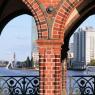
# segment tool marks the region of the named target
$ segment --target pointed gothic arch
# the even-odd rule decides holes
[[[38,36],[39,40],[41,38],[48,38],[47,35],[42,34],[44,33],[48,33],[47,23],[46,20],[45,15],[41,8],[39,3],[37,1],[33,0],[6,0],[8,1],[4,0],[1,0],[0,3],[0,31],[2,31],[2,30],[7,23],[12,19],[17,16],[18,16],[22,14],[28,14],[34,17],[34,18],[36,22],[38,32]]]
[[[75,24],[72,23],[78,22],[76,21],[81,22],[78,20],[82,20],[81,21],[89,14],[89,15],[93,14],[93,10],[95,5],[95,1],[93,0],[88,1],[82,0],[72,0],[74,1],[67,0],[69,1],[64,1],[60,7],[55,18],[55,19],[52,29],[52,37],[54,40],[54,35],[56,34],[55,31],[56,25],[57,27],[56,31],[60,31],[60,33],[55,37],[58,39],[62,39],[64,40],[69,31],[67,31],[71,29],[70,27]]]

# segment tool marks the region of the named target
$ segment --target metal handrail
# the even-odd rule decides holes
[[[32,76],[0,76],[0,95],[39,95],[39,76],[32,75],[34,76],[30,75]]]
[[[77,75],[75,76],[71,76],[67,77],[69,78],[68,82],[69,80],[68,84],[69,82],[69,86],[70,90],[69,88],[70,91],[67,91],[70,93],[67,95],[95,95],[95,75]]]

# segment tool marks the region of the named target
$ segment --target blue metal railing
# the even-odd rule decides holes
[[[90,75],[92,76],[87,75],[89,76],[72,76],[68,77],[67,85],[68,89],[66,89],[70,91],[66,91],[69,93],[66,95],[95,95],[95,76],[93,75],[94,76]]]
[[[0,95],[39,95],[39,76],[0,76]]]

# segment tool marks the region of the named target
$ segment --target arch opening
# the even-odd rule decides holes
[[[80,81],[82,80],[85,82],[86,79],[90,84],[91,83],[91,85],[93,85],[91,82],[91,81],[88,80],[88,77],[90,78],[92,78],[88,76],[92,75],[90,76],[94,76],[95,69],[94,65],[95,67],[95,60],[94,62],[95,58],[95,23],[94,18],[95,20],[95,15],[91,15],[93,16],[89,16],[76,30],[75,32],[74,30],[73,36],[70,40],[69,44],[68,48],[69,46],[69,51],[66,53],[68,54],[67,59],[67,67],[68,71],[67,84],[68,93],[72,93],[72,94],[77,93],[82,93],[82,92],[78,86],[78,85],[76,85],[77,88],[78,92],[74,92],[76,91],[76,89],[74,86],[73,89],[71,88],[73,87],[69,85],[68,86],[68,82],[72,85],[73,85],[74,82],[75,84],[75,81],[73,81],[76,80],[79,82]],[[87,84],[85,84],[86,86],[85,91],[89,86]],[[73,82],[70,82],[70,78],[71,78],[75,79],[73,80],[72,80]],[[72,90],[72,92],[68,89],[69,86]],[[89,89],[90,93],[92,93],[94,92],[90,90],[92,89]],[[80,78],[80,76],[83,76],[83,78]],[[77,76],[75,77],[72,76]],[[78,81],[78,78],[79,80],[79,81]],[[76,82],[76,84],[78,83]],[[87,93],[86,91],[85,93]]]
[[[75,30],[84,22],[85,20],[92,15],[94,15],[95,14],[95,11],[94,10],[95,10],[95,6],[93,2],[95,2],[93,1],[91,4],[86,7],[86,8],[81,9],[81,12],[78,12],[80,16],[75,21],[72,21],[72,23],[69,23],[67,26],[65,26],[66,28],[65,28],[65,32],[64,32],[64,45],[62,45],[62,51],[61,51],[61,60],[64,60],[64,58],[68,57],[66,55],[67,55],[67,52],[69,50],[69,41],[70,41],[70,38],[73,34]],[[66,51],[65,56],[64,56],[64,46],[66,50],[65,51]],[[81,6],[80,6],[81,7]],[[73,18],[74,19],[74,18]],[[63,56],[64,56],[64,57]]]
[[[4,61],[4,60],[8,62],[10,64],[11,61],[11,66],[13,69],[15,65],[16,68],[22,68],[20,69],[26,68],[30,68],[32,69],[37,67],[38,70],[39,68],[39,56],[38,47],[36,43],[36,41],[38,38],[38,36],[36,24],[34,18],[32,16],[25,14],[23,15],[21,15],[13,19],[6,25],[1,34],[0,39],[1,46],[0,51],[0,59]],[[27,64],[27,60],[29,61]],[[8,64],[7,66],[9,66]]]
[[[32,12],[31,11],[27,6],[27,5],[22,2],[22,0],[13,0],[15,1],[11,0],[7,0],[9,1],[4,0],[0,1],[0,34],[1,32],[8,22],[14,18],[23,14],[27,14],[33,16]]]
[[[64,85],[66,80],[66,85],[65,84],[63,88],[65,88],[66,86],[67,91],[67,93],[71,94],[69,92],[72,90],[77,90],[75,88],[73,89],[72,88],[74,87],[69,88],[72,89],[70,90],[68,88],[73,84],[70,84],[70,81],[73,81],[69,79],[73,78],[72,72],[74,72],[74,71],[71,71],[71,73],[67,73],[70,71],[67,71],[68,67],[68,60],[71,64],[72,57],[71,59],[72,53],[69,57],[68,55],[68,51],[70,51],[69,43],[70,41],[70,37],[74,34],[76,29],[88,18],[91,16],[95,15],[95,10],[94,12],[95,8],[95,3],[91,3],[89,6],[89,3],[87,7],[81,7],[82,5],[82,3],[79,7],[80,10],[81,8],[81,11],[78,10],[78,8],[74,8],[76,9],[78,14],[77,17],[72,18],[72,19],[67,25],[67,27],[65,24],[64,37],[64,44],[62,46],[61,55],[61,59],[63,66],[63,84],[64,82]],[[70,56],[71,60],[69,60],[68,56],[69,58]],[[83,74],[84,71],[80,73],[81,74]],[[75,72],[76,75],[77,71],[75,71]],[[70,75],[72,77],[69,77]],[[84,66],[83,69],[85,66],[84,64]],[[66,77],[67,75],[68,77]],[[72,45],[71,46],[72,48]],[[68,85],[69,84],[71,85]]]
[[[84,79],[89,80],[88,79],[85,75],[89,76],[92,75],[93,77],[94,72],[93,70],[91,71],[92,68],[89,68],[89,66],[92,66],[93,67],[95,63],[94,64],[95,56],[94,58],[95,53],[94,48],[95,48],[94,43],[95,45],[95,21],[94,23],[95,16],[95,12],[90,10],[87,14],[83,15],[82,15],[80,19],[77,20],[79,21],[75,21],[74,25],[73,25],[66,30],[67,31],[68,29],[68,33],[66,34],[65,35],[65,43],[66,43],[64,47],[67,48],[66,54],[68,55],[64,57],[67,57],[67,64],[68,62],[67,66],[68,72],[67,84],[68,84],[69,81],[71,85],[73,85],[69,78],[73,78],[78,81],[77,79],[81,78],[79,77],[78,76],[84,76],[84,78]],[[75,87],[74,89],[74,86],[72,90],[72,86],[68,85],[67,86],[67,90],[69,86],[71,87],[72,91],[72,92],[69,89],[68,93],[72,93],[72,94],[77,93],[82,93],[79,87],[78,88],[78,84],[76,87],[77,87],[77,92]],[[72,42],[72,37],[70,41],[70,38],[74,33],[73,40]],[[90,93],[94,93],[93,92],[92,90],[91,92],[89,88]],[[85,83],[86,87],[90,87],[86,84]],[[78,77],[74,77],[72,76],[76,76]],[[72,80],[73,82],[75,81],[73,80]],[[87,70],[89,69],[90,71]],[[77,84],[77,82],[75,83]],[[84,89],[86,90],[86,88]],[[84,92],[86,93],[88,92]],[[74,71],[75,70],[77,71]],[[85,82],[84,80],[83,81]],[[92,86],[92,83],[91,84]]]

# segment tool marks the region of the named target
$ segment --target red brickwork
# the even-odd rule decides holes
[[[66,46],[69,44],[67,43],[69,40],[70,35],[66,36],[66,34],[64,33],[71,34],[73,33],[71,32],[67,33],[69,28],[69,31],[72,27],[72,32],[73,30],[73,28],[77,28],[72,26],[72,19],[74,19],[73,22],[75,23],[79,21],[79,19],[84,19],[86,13],[87,14],[91,9],[95,9],[91,7],[95,7],[95,0],[21,0],[23,1],[19,3],[25,3],[27,6],[31,11],[31,13],[32,13],[36,23],[38,32],[38,38],[37,42],[39,47],[40,61],[39,59],[40,69],[40,95],[66,95],[66,73],[67,69],[66,60],[68,48],[67,50],[65,46]],[[3,7],[6,11],[6,5],[5,3],[5,7],[1,6],[1,11],[2,11],[0,15],[2,16],[2,13],[5,13],[2,10]],[[64,55],[63,58],[63,63],[61,63],[61,53],[63,53],[62,55]],[[5,1],[9,1],[7,3],[9,4],[12,0],[1,0],[1,2],[4,1],[6,3]],[[61,50],[61,46],[62,46],[65,45],[62,48],[62,52]],[[91,14],[95,12],[93,11],[91,11]],[[18,4],[16,7],[20,8],[19,7]],[[73,16],[73,12],[75,13]],[[3,21],[6,22],[6,21],[7,20]],[[64,92],[62,91],[63,89],[64,91]],[[64,41],[65,38],[65,43]],[[90,4],[90,8],[89,6]],[[64,42],[65,44],[63,44]],[[63,67],[63,71],[62,69]],[[82,12],[83,11],[85,12]],[[75,16],[77,17],[74,17]],[[2,20],[1,21],[2,23]],[[70,26],[71,24],[71,27]]]
[[[22,0],[26,5],[27,3],[27,5],[31,11],[33,15],[33,16],[35,19],[37,25],[38,33],[38,38],[41,39],[42,38],[47,39],[48,37],[48,28],[45,15],[43,11],[40,6],[40,4],[36,1],[38,0]]]
[[[47,8],[49,6],[57,6],[58,4],[61,0],[38,0],[43,4],[45,4],[43,5]]]
[[[66,1],[58,0],[23,0],[21,1],[25,2],[30,9],[33,14],[37,24],[38,29],[38,33],[39,39],[43,39],[42,38],[46,39],[50,38],[55,39],[61,39],[59,38],[63,39],[64,35],[64,27],[67,20],[73,9],[74,11],[75,7],[76,7],[84,1],[85,0],[66,0],[68,1],[64,0]],[[48,14],[47,15],[46,8],[50,7],[48,6],[52,6],[56,9],[55,14],[52,15]],[[52,27],[49,27],[50,23],[48,23],[48,19],[49,21],[51,17],[52,20],[53,18],[51,26]],[[51,37],[47,37],[49,36],[49,31],[50,30],[51,33]],[[50,29],[48,28],[52,28]]]
[[[43,95],[61,95],[62,93],[62,66],[61,62],[60,57],[61,46],[62,42],[58,40],[53,40],[55,41],[51,40],[45,40],[47,41],[43,40],[45,41],[41,40],[38,40],[38,43],[40,47],[39,46],[40,58],[40,76],[43,76],[41,77],[40,78],[40,85],[41,83],[40,88],[40,94]]]
[[[63,39],[64,31],[66,22],[72,11],[80,4],[85,0],[65,0],[61,6],[60,7],[58,11],[57,12],[54,23],[52,29],[53,34],[52,32],[52,38],[56,39],[54,38],[59,39],[61,39],[59,38]],[[61,31],[60,32],[60,33],[57,32]],[[57,26],[56,27],[56,25],[57,25]]]
[[[65,25],[70,15],[75,8],[81,4],[81,3],[86,0],[23,0],[23,1],[30,9],[33,14],[37,25],[38,31],[38,40],[37,42],[39,46],[40,59],[39,64],[40,62],[40,95],[66,95],[67,94],[63,92],[63,94],[62,93],[62,64],[60,60],[61,60],[61,46],[64,41],[64,39]],[[66,67],[64,67],[63,70],[63,88],[66,92]],[[53,9],[50,9],[50,12],[47,12],[47,9],[50,7],[48,6],[52,6]]]

